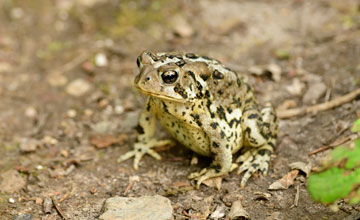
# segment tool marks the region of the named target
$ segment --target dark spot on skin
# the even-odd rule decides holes
[[[255,114],[250,114],[248,117],[248,119],[255,119],[261,117],[259,115],[254,113]]]
[[[144,130],[142,126],[138,124],[135,128],[139,134],[144,134]]]
[[[186,63],[184,60],[181,60],[175,63],[175,64],[180,67],[184,66]]]
[[[183,135],[183,139],[187,139],[187,137],[184,133]]]
[[[245,99],[245,104],[248,104],[252,102],[253,100],[254,99],[250,98],[246,100]]]
[[[185,112],[182,112],[182,116],[185,116]]]
[[[245,84],[247,88],[247,92],[251,91],[251,86],[250,85],[246,83],[247,84]]]
[[[263,126],[268,127],[270,127],[270,123],[266,122],[263,122]]]
[[[206,56],[202,56],[202,58],[207,60],[211,60],[212,59]]]
[[[224,78],[224,74],[218,71],[219,70],[214,70],[213,74],[212,75],[214,79],[223,79]]]
[[[210,94],[209,90],[206,90],[205,92],[205,96],[208,98],[210,98]]]
[[[214,129],[216,129],[216,128],[218,125],[218,123],[216,122],[214,122],[209,125]]]
[[[169,113],[167,105],[163,102],[162,101],[163,106],[163,110],[167,113]]]
[[[191,71],[187,71],[186,73],[191,76],[194,80],[195,82],[196,80],[195,74]]]
[[[221,170],[221,165],[214,165],[213,167],[218,174]]]
[[[241,102],[240,98],[235,99],[237,98],[233,98],[233,100],[232,104],[235,104],[239,109],[242,105],[242,102]]]
[[[148,102],[146,110],[149,112],[151,107],[150,102]]]
[[[241,84],[241,81],[238,77],[237,82],[237,84],[240,88]]]
[[[196,59],[199,57],[193,53],[187,53],[185,56],[188,58],[192,59]]]
[[[173,121],[171,125],[172,125],[173,128],[175,125],[175,123]]]
[[[220,119],[225,119],[226,120],[225,112],[223,107],[221,106],[220,105],[217,109],[217,114],[218,114]]]
[[[215,118],[215,114],[212,112],[210,112],[210,114],[211,118]]]
[[[203,126],[202,125],[202,124],[198,119],[196,122],[199,127]]]
[[[140,148],[136,151],[141,152],[143,150]]]
[[[214,148],[218,148],[219,146],[219,144],[215,142],[212,142],[212,144]]]
[[[177,83],[174,88],[174,91],[180,95],[185,99],[188,97],[187,94],[187,93],[183,87],[180,87],[182,86],[178,83]]]
[[[229,106],[227,109],[228,113],[232,113],[232,110]]]
[[[203,88],[200,82],[196,81],[196,85],[198,90],[201,91],[202,91]]]
[[[174,131],[177,133],[179,133],[179,130]]]
[[[266,155],[264,154],[270,155],[270,151],[266,149],[262,149],[258,151],[258,154],[262,156]]]
[[[226,144],[226,149],[229,149],[229,144]]]
[[[255,169],[259,167],[259,164],[255,163],[254,162],[251,166]]]
[[[222,89],[220,89],[216,92],[220,95],[222,95],[224,93]]]
[[[225,135],[224,131],[221,131],[220,133],[222,140],[225,136]]]
[[[137,65],[140,69],[141,62],[141,58],[142,57],[138,56],[136,61],[137,63]]]
[[[154,53],[148,52],[147,55],[150,56],[152,60],[156,62],[157,61],[159,60],[158,57],[153,54]]]
[[[276,148],[275,147],[274,143],[270,142],[268,143],[272,148]]]
[[[244,132],[250,136],[251,130],[251,128],[249,127],[247,127]]]
[[[205,74],[200,74],[200,76],[204,81],[208,81],[207,80],[209,76]]]

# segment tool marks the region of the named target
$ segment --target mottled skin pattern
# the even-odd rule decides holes
[[[244,186],[253,173],[259,170],[265,175],[268,171],[270,155],[275,145],[277,130],[277,120],[272,107],[268,105],[260,111],[251,89],[242,76],[222,65],[219,61],[206,57],[193,54],[171,53],[158,53],[144,52],[138,57],[137,62],[140,72],[135,81],[136,88],[144,94],[149,96],[139,120],[137,140],[133,150],[121,156],[119,162],[134,156],[134,168],[137,169],[142,156],[147,153],[157,159],[162,159],[152,148],[171,143],[171,140],[163,140],[159,141],[154,138],[155,128],[155,119],[157,118],[162,126],[177,140],[185,146],[199,154],[215,158],[210,166],[198,172],[190,174],[188,178],[197,180],[197,188],[204,180],[214,177],[225,175],[238,166],[237,163],[241,163],[238,173],[246,171],[239,185]],[[238,159],[233,163],[232,155],[242,148],[242,152]]]

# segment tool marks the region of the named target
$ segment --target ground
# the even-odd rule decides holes
[[[158,161],[146,156],[137,171],[133,169],[131,160],[118,164],[115,160],[130,149],[135,140],[137,118],[145,99],[131,86],[137,71],[136,58],[143,50],[193,52],[216,58],[233,69],[247,75],[260,103],[270,102],[279,109],[287,104],[291,107],[299,107],[324,102],[343,95],[359,87],[360,75],[360,2],[353,0],[329,0],[307,1],[302,0],[216,1],[206,0],[196,1],[184,0],[176,1],[64,0],[42,1],[1,0],[0,5],[0,180],[0,219],[12,219],[22,213],[31,213],[34,219],[62,219],[55,210],[45,214],[42,203],[45,198],[54,198],[68,219],[94,219],[100,215],[104,199],[114,196],[164,195],[172,201],[175,219],[202,219],[220,206],[227,212],[234,201],[239,200],[252,219],[274,219],[275,214],[281,219],[343,219],[359,211],[360,206],[349,206],[340,201],[340,210],[334,214],[327,206],[312,201],[306,190],[306,177],[299,175],[294,185],[285,190],[268,191],[269,185],[290,171],[289,164],[300,161],[317,167],[328,150],[308,157],[309,152],[349,135],[348,128],[359,115],[360,100],[356,99],[332,110],[281,120],[277,147],[267,176],[254,175],[244,189],[239,187],[241,177],[234,172],[224,178],[220,189],[202,185],[198,191],[190,188],[195,184],[186,178],[187,174],[209,165],[209,158],[198,157],[199,164],[189,165],[194,154],[180,145],[158,149],[164,160]],[[293,206],[297,187],[299,191],[298,205]],[[158,136],[168,136],[160,128]]]

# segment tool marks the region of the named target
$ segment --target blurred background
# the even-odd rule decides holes
[[[147,181],[135,184],[129,195],[135,196],[164,191],[164,185],[170,184],[179,175],[186,182],[186,173],[200,167],[189,167],[190,153],[183,149],[174,153],[167,152],[162,155],[173,159],[157,162],[147,157],[143,163],[152,165],[138,173],[131,169],[132,161],[120,165],[116,163],[117,157],[130,149],[136,134],[134,127],[144,99],[131,85],[137,72],[135,59],[144,50],[159,52],[175,51],[192,52],[218,59],[230,68],[248,76],[260,103],[271,102],[278,110],[320,103],[349,92],[360,86],[360,1],[356,0],[218,0],[57,0],[1,0],[0,5],[0,175],[20,184],[0,183],[0,216],[10,219],[22,213],[32,213],[34,219],[58,219],[57,212],[45,216],[39,203],[46,197],[53,194],[60,199],[69,191],[71,196],[62,202],[70,219],[92,219],[99,214],[103,199],[113,195],[121,195],[128,184],[128,177],[136,174]],[[359,101],[333,111],[325,113],[316,118],[308,116],[294,121],[290,120],[281,123],[278,156],[273,169],[278,172],[286,169],[286,163],[297,160],[310,160],[306,153],[327,143],[340,126],[344,127],[359,115]],[[308,210],[299,208],[285,211],[293,199],[293,192],[272,199],[265,205],[251,199],[245,206],[258,208],[248,212],[257,219],[263,219],[271,213],[271,203],[288,219],[296,219],[300,216],[311,216],[315,219],[332,215],[327,210],[314,204],[304,190],[302,207],[313,207]],[[203,213],[184,201],[194,195],[186,194],[182,197],[174,196],[171,201],[179,203],[178,214],[190,210]],[[238,186],[238,178],[234,174],[228,181],[229,186]],[[257,189],[256,185],[242,193],[245,198],[252,198],[251,190]],[[339,212],[338,218],[346,217],[346,212]],[[261,179],[261,183],[266,189],[266,179]],[[9,198],[13,198],[15,202],[9,202]]]

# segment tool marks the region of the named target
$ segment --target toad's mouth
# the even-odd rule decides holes
[[[187,101],[183,99],[178,99],[167,95],[165,94],[160,94],[155,92],[151,92],[146,90],[144,90],[141,88],[137,86],[135,86],[139,91],[140,92],[145,95],[149,96],[154,97],[165,100],[170,101],[181,103],[185,103]]]

